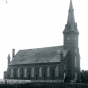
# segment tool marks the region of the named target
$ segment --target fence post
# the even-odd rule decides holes
[[[5,78],[5,88],[7,88],[7,80]]]

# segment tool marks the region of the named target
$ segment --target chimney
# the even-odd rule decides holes
[[[12,60],[15,56],[15,49],[12,49]]]

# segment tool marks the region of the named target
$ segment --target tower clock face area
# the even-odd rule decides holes
[[[77,37],[74,37],[72,38],[68,36],[67,39],[68,41],[71,40],[71,39],[76,41],[77,39],[78,41]]]
[[[67,37],[67,40],[70,40],[70,37]]]
[[[78,44],[78,35],[72,34],[68,34],[64,35],[64,44]]]

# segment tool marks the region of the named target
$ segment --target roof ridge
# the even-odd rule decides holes
[[[44,47],[35,48],[27,49],[18,50],[21,51],[30,50],[41,49],[50,48],[54,47],[52,48],[57,47],[63,47],[63,45],[61,46],[56,46]]]

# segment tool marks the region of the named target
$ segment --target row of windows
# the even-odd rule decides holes
[[[58,76],[59,72],[59,69],[57,65],[55,68],[55,76]],[[31,77],[34,77],[35,71],[34,67],[32,67],[31,70]],[[47,67],[46,71],[47,73],[47,77],[50,77],[50,67]],[[42,74],[43,70],[41,66],[39,69],[39,77],[42,77]],[[20,74],[21,72],[19,67],[17,70],[17,77],[20,77]],[[24,77],[27,77],[27,68],[24,68],[24,72],[22,73],[24,73]],[[11,77],[13,77],[14,72],[12,67],[11,72]]]
[[[52,55],[56,55],[57,53],[53,51],[51,54]],[[26,54],[22,54],[24,55],[19,55],[22,57],[26,57]],[[37,53],[36,56],[40,56],[40,53]]]

